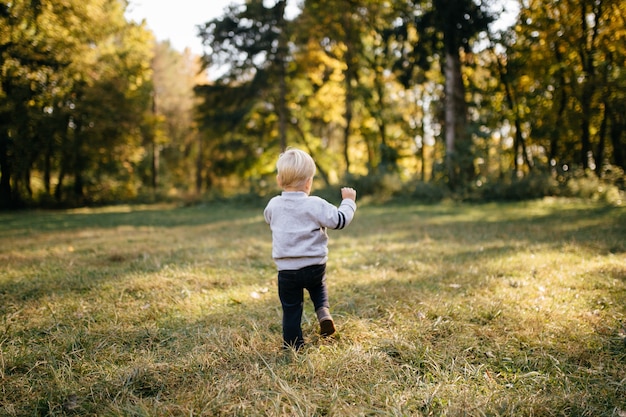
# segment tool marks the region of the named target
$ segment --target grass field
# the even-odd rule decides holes
[[[319,339],[311,304],[307,303],[303,324],[308,344],[301,353],[281,350],[280,307],[277,296],[270,233],[262,218],[263,203],[243,207],[223,202],[192,207],[126,206],[56,212],[0,213],[0,415],[5,416],[500,416],[626,416],[626,209],[577,201],[547,200],[512,204],[362,205],[349,229],[331,232],[328,274],[331,308],[340,332],[328,339]]]

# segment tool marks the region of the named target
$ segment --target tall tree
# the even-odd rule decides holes
[[[46,28],[50,19],[50,15],[42,3],[34,0],[17,0],[10,3],[0,3],[0,207],[9,207],[19,204],[20,196],[19,186],[26,178],[32,156],[30,150],[34,133],[31,122],[32,107],[44,93],[46,81],[54,72],[67,65],[66,59],[54,54],[56,37],[48,35]]]
[[[387,7],[378,1],[368,0],[310,0],[304,2],[302,16],[304,25],[299,26],[301,39],[305,39],[307,43],[315,42],[324,53],[331,59],[341,63],[342,69],[342,81],[344,93],[343,106],[343,146],[342,153],[346,172],[350,172],[352,163],[350,153],[352,146],[351,138],[357,135],[354,128],[355,122],[359,116],[357,103],[361,102],[363,90],[360,86],[360,74],[362,67],[369,64],[364,59],[366,38],[372,29],[372,17],[377,14],[377,9],[383,9]],[[370,159],[374,159],[372,153],[368,152]]]
[[[45,193],[50,193],[53,171],[56,176],[56,195],[61,199],[66,191],[78,199],[83,198],[86,185],[92,190],[105,188],[98,175],[129,177],[133,159],[138,154],[123,142],[133,135],[134,128],[141,122],[143,87],[148,76],[149,61],[143,53],[150,50],[148,32],[142,27],[130,25],[124,19],[125,2],[117,0],[100,0],[53,2],[19,0],[0,6],[0,50],[2,71],[0,77],[0,141],[1,203],[8,204],[31,194],[30,179],[32,170],[43,171]],[[74,179],[71,188],[66,186],[66,178]]]
[[[189,175],[195,168],[195,161],[193,157],[197,155],[196,145],[198,140],[197,127],[194,119],[197,102],[193,87],[198,84],[207,84],[206,75],[201,69],[200,57],[194,55],[188,50],[181,52],[174,50],[168,42],[155,43],[155,53],[152,62],[152,109],[149,115],[144,136],[146,141],[145,146],[150,146],[153,153],[151,167],[152,172],[148,175],[155,189],[163,185],[159,180],[159,173],[163,174],[162,182],[183,190],[194,190],[194,184]]]
[[[287,147],[287,121],[288,113],[286,105],[287,85],[287,74],[289,33],[288,22],[285,16],[286,0],[277,0],[273,6],[266,7],[263,0],[247,0],[244,6],[239,7],[233,6],[228,9],[226,15],[208,22],[200,27],[199,33],[205,45],[210,51],[203,56],[207,67],[214,66],[227,68],[218,81],[222,83],[253,83],[259,93],[251,99],[268,101],[273,107],[278,117],[278,133],[281,150]]]
[[[451,2],[446,0],[434,0],[434,9],[430,12],[434,15],[424,20],[432,22],[443,34],[445,89],[445,118],[446,158],[450,185],[454,188],[469,180],[473,180],[475,175],[472,151],[471,138],[467,124],[467,107],[465,96],[465,87],[463,82],[461,52],[470,52],[471,42],[477,34],[486,30],[493,19],[480,5],[471,0],[455,0]]]
[[[386,44],[380,32],[394,20],[391,3],[368,0],[345,0],[340,2],[328,0],[304,2],[302,14],[297,26],[300,39],[304,40],[305,47],[300,54],[304,55],[313,48],[326,54],[327,59],[338,64],[342,68],[340,81],[343,91],[342,152],[346,172],[350,172],[354,164],[354,172],[360,172],[359,161],[356,157],[365,153],[367,170],[374,175],[383,164],[387,169],[394,170],[396,150],[392,148],[388,142],[389,130],[389,121],[395,118],[392,103],[388,96],[390,85],[394,83],[393,75],[388,72],[390,55],[394,53]],[[335,82],[337,77],[327,79],[328,83]]]
[[[64,197],[78,201],[98,199],[98,189],[128,197],[135,193],[139,178],[134,174],[136,165],[140,162],[140,154],[137,149],[141,144],[140,126],[144,119],[144,113],[149,106],[150,92],[149,80],[153,37],[141,26],[130,24],[125,20],[123,4],[116,0],[91,0],[97,3],[90,5],[100,12],[95,14],[84,8],[87,30],[84,34],[75,35],[80,53],[75,56],[70,67],[72,84],[65,111],[71,117],[67,133],[64,137],[61,167],[58,177],[56,197],[63,197],[66,174],[72,180],[71,191]],[[79,7],[86,7],[82,1]]]
[[[548,163],[561,169],[579,167],[584,170],[593,168],[599,175],[606,163],[620,164],[619,155],[624,145],[624,125],[619,122],[623,101],[624,81],[623,70],[626,53],[626,6],[622,0],[592,0],[558,2],[548,7],[541,7],[540,2],[531,1],[521,8],[520,24],[515,27],[515,47],[510,50],[508,58],[520,63],[517,75],[519,80],[518,89],[526,103],[525,124],[530,127],[523,133],[534,142],[535,148],[548,150]]]
[[[522,55],[520,50],[515,51],[515,41],[509,36],[505,35],[496,39],[492,39],[492,43],[488,49],[492,57],[486,58],[488,62],[493,62],[495,67],[495,76],[499,81],[499,85],[504,94],[503,101],[504,107],[508,107],[510,115],[508,120],[512,119],[514,140],[512,157],[514,165],[513,175],[518,176],[523,173],[522,162],[524,162],[530,171],[534,167],[534,163],[528,151],[523,126],[524,120],[524,116],[527,112],[527,108],[520,92],[519,69],[523,64],[514,57]]]
[[[404,62],[401,67],[411,72],[417,64],[428,69],[432,62],[432,55],[438,56],[442,62],[441,66],[445,77],[445,93],[444,100],[445,116],[444,131],[446,146],[446,162],[449,184],[453,189],[474,178],[474,163],[472,153],[471,135],[468,128],[467,107],[462,71],[463,64],[462,55],[471,51],[472,42],[478,34],[487,30],[488,26],[494,19],[486,10],[483,4],[470,0],[433,0],[432,3],[408,0],[398,8],[400,13],[399,22],[407,28],[398,28],[397,33],[408,33],[412,28],[418,32],[419,42],[412,50],[407,50],[402,55]]]

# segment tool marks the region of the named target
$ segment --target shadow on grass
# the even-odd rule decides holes
[[[258,215],[264,208],[248,205],[239,207],[229,203],[215,203],[184,207],[180,207],[172,205],[136,206],[110,206],[99,209],[81,209],[58,211],[34,211],[10,213],[0,213],[0,234],[12,233],[17,236],[26,233],[57,232],[88,228],[116,228],[124,226],[141,227],[164,227],[171,228],[185,226],[198,226],[218,221],[228,220],[234,217],[238,219]]]
[[[5,313],[9,307],[31,302],[47,297],[83,297],[100,288],[119,285],[123,287],[128,280],[138,276],[168,274],[182,268],[195,268],[197,274],[231,266],[267,268],[271,264],[269,232],[256,208],[217,204],[184,208],[142,208],[128,212],[118,207],[106,208],[113,212],[65,213],[40,213],[34,216],[24,213],[5,215],[1,224],[0,257],[3,273],[0,277],[0,313]]]

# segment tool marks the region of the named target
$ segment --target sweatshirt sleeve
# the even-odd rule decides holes
[[[354,200],[348,199],[344,199],[341,203],[338,209],[338,217],[339,217],[337,225],[334,229],[342,229],[351,223],[355,213],[356,209],[356,204]]]
[[[346,226],[350,224],[354,216],[356,209],[356,203],[350,199],[344,199],[338,207],[320,199],[319,201],[323,201],[323,212],[319,219],[321,226],[337,230],[345,228]]]

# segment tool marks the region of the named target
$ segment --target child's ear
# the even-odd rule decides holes
[[[276,181],[278,186],[282,188],[282,183],[281,179],[279,175],[276,175]]]

